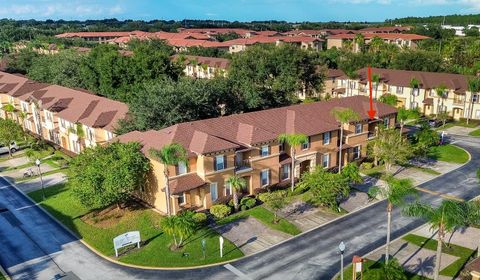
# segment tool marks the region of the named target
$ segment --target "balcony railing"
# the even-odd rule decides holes
[[[251,170],[252,169],[250,160],[237,160],[235,164],[236,168],[234,169],[238,172]]]

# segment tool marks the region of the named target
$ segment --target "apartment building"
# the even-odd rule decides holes
[[[411,28],[407,26],[386,26],[384,27],[372,27],[364,28],[359,30],[360,33],[400,33],[410,31]]]
[[[211,79],[218,76],[226,76],[228,68],[230,64],[230,60],[228,59],[213,57],[208,57],[188,55],[173,55],[172,60],[182,64],[184,67],[183,73],[187,76],[195,78],[207,79]]]
[[[54,144],[69,152],[77,154],[87,147],[91,147],[108,141],[115,137],[114,131],[119,120],[125,118],[128,108],[126,104],[91,94],[83,90],[72,89],[59,86],[46,84],[33,81],[21,76],[0,72],[0,100],[3,106],[10,104],[14,106],[14,112],[8,112],[0,109],[0,117],[12,119],[19,123],[25,130]]]
[[[424,114],[428,116],[439,112],[446,111],[453,119],[467,118],[480,119],[480,110],[479,97],[480,93],[470,92],[468,88],[468,84],[469,76],[457,74],[429,72],[397,70],[389,69],[372,68],[372,75],[378,75],[380,79],[378,85],[373,83],[373,97],[377,99],[384,94],[392,94],[396,96],[398,100],[398,107],[404,107],[408,109],[418,108]],[[351,79],[346,76],[341,77],[337,79],[335,92],[337,92],[339,97],[362,95],[368,96],[368,68],[363,68],[357,71],[358,75],[357,79]],[[444,96],[439,96],[435,89],[440,86],[444,86],[448,89]],[[412,80],[419,84],[414,88],[411,86],[416,84]]]
[[[183,209],[206,209],[219,200],[229,197],[232,193],[232,188],[226,182],[229,177],[235,174],[247,180],[246,194],[252,194],[257,190],[268,186],[285,183],[289,181],[292,158],[290,154],[290,147],[277,141],[278,136],[283,133],[302,133],[308,136],[308,143],[296,148],[294,170],[295,178],[319,165],[327,169],[333,169],[338,166],[339,136],[340,125],[334,118],[331,112],[335,109],[350,108],[357,112],[361,117],[360,121],[346,124],[342,150],[343,162],[350,162],[360,160],[366,156],[366,147],[368,140],[374,137],[379,123],[394,127],[397,109],[382,103],[373,103],[379,117],[371,122],[368,117],[369,99],[362,96],[355,96],[346,98],[279,108],[178,124],[158,131],[153,130],[144,132],[134,131],[115,138],[122,142],[140,142],[143,146],[142,150],[151,161],[152,168],[147,185],[137,193],[138,197],[163,212],[167,212],[165,188],[165,166],[150,156],[149,149],[160,149],[167,144],[178,143],[188,150],[188,163],[167,167],[169,176],[171,210],[173,214]]]
[[[364,43],[368,45],[374,38],[378,38],[382,39],[385,43],[397,45],[399,47],[416,48],[419,41],[429,39],[429,37],[415,34],[391,33],[362,33],[364,39]],[[339,34],[335,35],[327,36],[327,49],[330,49],[334,47],[339,48],[345,48],[350,45],[354,52],[359,52],[360,48],[358,44],[355,40],[357,35],[355,34]]]
[[[80,38],[86,41],[90,41],[104,43],[110,40],[122,37],[143,36],[149,32],[140,31],[136,31],[116,32],[71,32],[59,34],[54,37],[61,38]]]

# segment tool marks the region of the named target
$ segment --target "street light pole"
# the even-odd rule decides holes
[[[44,188],[43,179],[40,167],[40,160],[38,159],[36,159],[35,164],[37,165],[39,174],[41,181],[42,196],[42,200],[45,200],[46,199],[45,194]]]
[[[344,242],[342,241],[339,245],[338,247],[340,251],[341,255],[341,264],[340,279],[343,280],[344,278],[344,252],[346,247]]]

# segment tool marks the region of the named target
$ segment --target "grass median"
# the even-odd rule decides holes
[[[178,267],[204,265],[234,259],[244,255],[232,242],[225,240],[223,259],[219,255],[219,235],[211,229],[206,227],[200,229],[187,239],[183,248],[174,252],[169,249],[172,239],[164,233],[159,226],[162,216],[151,209],[140,207],[126,210],[115,217],[97,217],[98,225],[91,224],[92,219],[86,219],[92,212],[79,203],[75,198],[70,188],[63,184],[45,188],[46,200],[41,202],[41,191],[36,191],[28,194],[33,199],[86,242],[101,253],[110,257],[114,257],[113,238],[125,232],[136,230],[140,231],[143,244],[140,249],[133,249],[120,256],[118,260],[125,263],[138,265],[166,267]],[[206,257],[204,260],[201,245],[201,239],[206,239]],[[108,222],[109,218],[113,222]]]
[[[447,162],[452,163],[462,164],[468,162],[469,158],[468,153],[464,150],[454,145],[449,144],[445,145],[436,146],[432,147],[428,153],[428,156],[435,160]]]

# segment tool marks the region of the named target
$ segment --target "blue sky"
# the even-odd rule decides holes
[[[0,0],[0,18],[27,19],[98,19],[114,17],[120,19],[142,19],[146,20],[157,19],[176,20],[187,19],[209,19],[216,20],[220,19],[245,21],[258,20],[316,21],[382,21],[388,18],[411,16],[420,16],[454,14],[480,13],[480,0],[138,0],[134,1],[122,0],[35,0]]]

